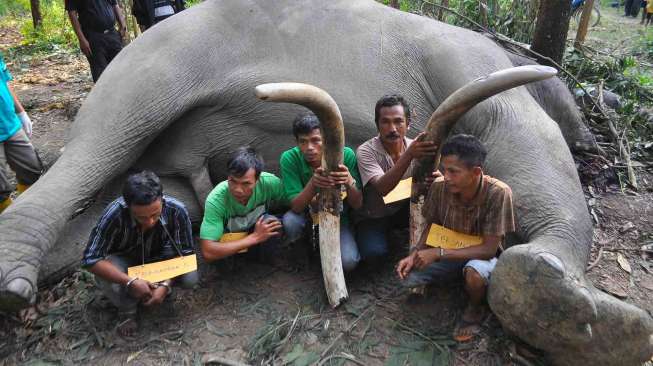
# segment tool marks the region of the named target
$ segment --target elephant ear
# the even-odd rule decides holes
[[[538,65],[526,65],[498,71],[471,81],[453,93],[443,101],[433,113],[427,123],[423,140],[432,141],[439,147],[435,156],[423,158],[413,164],[410,211],[410,241],[411,247],[417,245],[425,224],[421,214],[423,204],[429,187],[426,178],[431,175],[440,162],[440,154],[442,146],[457,121],[468,111],[481,102],[492,96],[509,89],[533,82],[539,81],[553,77],[557,74],[557,70],[551,67]]]
[[[318,117],[323,141],[322,167],[326,174],[337,169],[339,165],[343,163],[344,137],[344,128],[340,110],[331,96],[323,90],[312,85],[297,83],[272,83],[260,85],[255,88],[255,93],[258,98],[265,101],[293,103],[307,107]],[[342,264],[340,249],[340,213],[342,209],[342,200],[339,188],[320,189],[319,202],[320,206],[319,217],[319,242],[324,282],[328,298],[332,307],[336,307],[348,297]]]

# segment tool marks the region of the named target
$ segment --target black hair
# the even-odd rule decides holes
[[[404,97],[398,94],[392,94],[388,95],[385,95],[378,100],[375,107],[375,123],[377,127],[379,121],[381,108],[386,107],[391,107],[396,105],[400,105],[403,107],[407,123],[410,123],[411,119],[411,111],[410,107]]]
[[[259,177],[261,172],[264,168],[264,163],[261,157],[259,156],[254,148],[248,146],[238,148],[230,157],[227,163],[227,171],[229,175],[240,178],[251,168],[255,170],[257,179]]]
[[[158,176],[150,171],[146,170],[141,172],[130,175],[125,182],[122,189],[122,194],[126,204],[129,206],[134,205],[148,205],[161,198],[163,194],[162,185]]]
[[[475,136],[463,134],[457,134],[447,139],[442,148],[441,153],[442,157],[453,155],[455,155],[470,168],[477,167],[483,167],[487,152],[483,144]]]
[[[307,113],[298,115],[293,122],[293,126],[292,131],[296,141],[299,137],[299,135],[305,135],[311,133],[315,129],[319,129],[320,125],[319,121],[316,115],[312,113]]]

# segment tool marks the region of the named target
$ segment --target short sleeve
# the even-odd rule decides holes
[[[348,169],[351,175],[355,180],[356,187],[360,190],[362,189],[362,184],[360,174],[358,168],[357,160],[356,155],[352,149],[348,147],[344,148],[343,160],[344,164]]]
[[[506,185],[502,185],[493,188],[488,196],[486,203],[485,216],[482,228],[482,235],[491,236],[502,236],[515,231],[515,222],[513,209],[512,194],[511,189]]]
[[[271,187],[272,196],[272,200],[276,202],[277,204],[285,207],[289,205],[289,199],[285,190],[285,186],[282,181],[282,180],[277,177],[273,175],[271,181],[272,186]]]
[[[219,200],[221,195],[217,194],[215,195],[211,194],[207,199],[204,216],[200,229],[200,239],[203,239],[217,241],[222,237],[224,230],[224,226],[226,211],[224,207],[224,203]]]
[[[361,183],[364,188],[370,180],[375,177],[384,175],[385,173],[376,159],[376,155],[368,144],[363,144],[358,148],[356,156],[357,158],[357,164],[359,172],[361,179]]]
[[[7,67],[1,55],[0,57],[0,80],[5,83],[6,83],[12,80],[13,78]]]
[[[280,169],[282,182],[282,189],[284,190],[285,198],[288,200],[293,200],[304,188],[301,182],[301,167],[296,160],[292,153],[292,150],[287,150],[281,155],[280,162]]]

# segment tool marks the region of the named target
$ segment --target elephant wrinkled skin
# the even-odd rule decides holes
[[[107,68],[77,114],[70,143],[57,163],[0,217],[0,308],[14,310],[35,300],[37,273],[48,257],[62,253],[73,244],[65,240],[46,256],[55,242],[72,231],[91,230],[81,225],[71,229],[67,222],[81,206],[102,189],[110,191],[110,183],[131,168],[149,168],[164,177],[167,192],[184,198],[196,218],[209,185],[224,178],[225,159],[233,148],[251,143],[272,163],[282,150],[293,144],[289,122],[302,108],[294,105],[261,103],[254,96],[255,85],[283,81],[302,82],[320,87],[334,97],[342,112],[348,145],[356,146],[375,134],[373,104],[383,93],[400,92],[411,102],[416,113],[411,129],[412,136],[422,129],[428,116],[447,96],[470,80],[513,65],[501,48],[480,34],[389,8],[370,0],[321,1],[208,0],[154,26],[122,51]],[[641,363],[653,354],[653,322],[647,313],[596,290],[584,276],[593,231],[572,157],[560,129],[523,86],[492,97],[473,108],[459,122],[452,133],[463,132],[478,136],[488,148],[486,172],[512,186],[518,219],[520,243],[504,252],[494,274],[489,293],[489,304],[507,330],[546,352],[559,365],[585,364],[624,365]],[[568,97],[554,92],[547,98],[538,98],[539,103],[554,103],[552,99]],[[581,125],[580,121],[559,121],[564,130]],[[73,262],[81,256],[80,246],[69,257]]]

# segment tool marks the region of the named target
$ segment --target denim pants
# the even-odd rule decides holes
[[[97,286],[110,301],[115,306],[122,312],[136,312],[139,300],[132,297],[129,293],[125,285],[115,283],[108,281],[101,277],[96,275],[95,278]],[[199,282],[199,276],[197,271],[193,271],[179,276],[174,279],[173,285],[187,289],[191,289],[197,286]],[[141,263],[131,258],[115,255],[110,255],[105,258],[121,271],[127,273],[128,267],[141,264]]]
[[[491,274],[496,265],[497,258],[493,258],[489,260],[478,260],[476,259],[465,262],[446,261],[446,260],[432,263],[422,270],[413,269],[409,274],[406,279],[402,281],[402,285],[409,288],[416,287],[439,281],[450,281],[462,277],[465,268],[473,268],[483,278],[486,284],[488,284]]]
[[[354,236],[350,227],[346,225],[341,225],[340,230],[340,247],[343,270],[346,272],[353,270],[357,265],[361,258],[358,249]],[[290,210],[283,215],[283,224],[286,236],[288,242],[294,242],[302,238],[306,226],[308,222],[308,218],[304,213],[298,214]]]
[[[359,246],[360,254],[363,260],[378,258],[387,255],[388,251],[387,233],[391,228],[404,227],[408,227],[409,205],[407,204],[393,215],[379,218],[368,218],[361,221],[356,225],[356,240]]]

